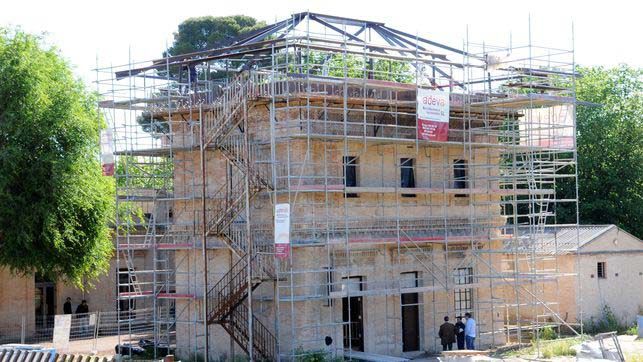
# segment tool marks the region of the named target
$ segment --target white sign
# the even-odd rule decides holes
[[[53,343],[54,347],[59,351],[65,351],[68,349],[70,333],[71,325],[71,314],[62,315],[55,315],[54,326],[53,339]]]
[[[274,230],[275,244],[275,253],[278,258],[287,258],[289,254],[290,244],[290,205],[286,203],[284,204],[276,204],[275,207]]]
[[[112,130],[108,128],[109,129],[102,130],[100,134],[101,161],[104,176],[114,176],[114,168],[115,162],[113,152],[113,137]]]
[[[417,93],[417,126],[418,138],[423,140],[444,141],[448,140],[450,102],[449,92],[418,88]]]

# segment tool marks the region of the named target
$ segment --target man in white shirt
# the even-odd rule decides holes
[[[472,317],[470,313],[465,313],[466,322],[465,325],[465,335],[466,349],[475,350],[475,340],[477,331],[476,322]]]

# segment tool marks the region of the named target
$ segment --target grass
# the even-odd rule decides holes
[[[550,358],[558,356],[576,356],[576,350],[572,348],[575,345],[579,344],[582,340],[574,338],[575,339],[566,339],[550,341],[542,343],[541,349],[541,353],[544,358]]]
[[[558,356],[575,356],[576,352],[572,347],[579,344],[586,339],[579,337],[551,340],[541,340],[539,348],[540,354],[543,358],[550,358]],[[501,358],[508,357],[536,356],[538,351],[537,345],[532,343],[532,345],[528,347],[503,353],[497,356]]]
[[[624,357],[627,362],[643,362],[643,354],[639,353],[625,353]]]

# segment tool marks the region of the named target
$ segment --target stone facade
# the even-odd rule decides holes
[[[482,348],[506,342],[502,329],[504,311],[493,294],[490,279],[476,278],[472,274],[491,275],[490,268],[471,255],[471,245],[488,250],[500,247],[498,227],[505,223],[500,214],[498,176],[499,151],[491,146],[464,150],[462,146],[401,144],[395,142],[365,143],[358,140],[330,141],[294,137],[292,123],[296,132],[306,131],[306,117],[301,109],[288,111],[277,109],[275,125],[274,168],[258,162],[253,166],[275,172],[276,192],[263,192],[252,201],[250,211],[254,242],[272,243],[273,203],[291,203],[292,257],[280,263],[279,282],[263,282],[253,293],[252,303],[255,316],[277,336],[282,355],[294,355],[297,351],[326,350],[342,355],[345,332],[343,314],[345,277],[361,277],[361,291],[352,294],[362,299],[363,351],[388,355],[403,355],[402,293],[417,293],[419,351],[437,351],[441,349],[437,332],[446,314],[455,322],[455,316],[470,310],[475,316],[479,326],[478,345]],[[177,355],[185,359],[203,347],[203,324],[192,322],[201,312],[204,291],[202,278],[190,279],[203,273],[203,257],[194,250],[176,250],[176,259],[184,262],[177,266],[177,292],[195,295],[194,300],[176,300],[178,318],[189,322],[177,324]],[[258,149],[255,161],[270,160],[270,107],[261,105],[248,108],[249,139]],[[207,150],[207,194],[212,195],[227,182],[234,182],[236,171],[218,151]],[[221,240],[210,238],[209,246],[221,245],[207,250],[209,287],[219,281],[236,259]],[[175,167],[192,167],[174,172],[194,175],[194,179],[175,178],[176,190],[191,190],[189,183],[200,183],[199,152],[179,152],[175,155]],[[209,326],[211,358],[222,358],[243,353],[219,324]],[[332,191],[344,187],[343,164],[345,156],[358,156],[356,198],[346,198],[343,192]],[[397,243],[396,219],[414,226],[413,236],[428,238],[413,251]],[[413,158],[415,185],[413,190],[400,189],[400,167],[402,158]],[[463,159],[470,165],[488,165],[467,168],[467,190],[456,190],[454,175],[455,161]],[[470,285],[455,287],[450,270],[456,266],[473,268]],[[470,289],[473,301],[469,309],[456,309],[454,289]],[[416,273],[415,286],[401,285],[404,273]],[[177,216],[176,223],[189,222],[193,216],[187,213]],[[494,269],[500,269],[499,259],[485,256]],[[451,242],[444,242],[444,222],[448,224]],[[311,119],[320,119],[322,111],[308,113]],[[445,252],[445,246],[452,244],[460,250]],[[328,348],[324,342],[326,336],[332,337],[333,342]],[[179,200],[174,203],[189,210],[187,203]],[[404,195],[411,190],[414,197]],[[343,220],[352,220],[349,226]]]

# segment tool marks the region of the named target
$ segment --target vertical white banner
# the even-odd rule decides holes
[[[113,151],[113,136],[112,131],[110,128],[101,131],[100,138],[101,160],[102,172],[104,176],[113,176],[114,174],[115,163]]]
[[[289,254],[290,244],[290,205],[286,203],[275,205],[274,227],[275,247],[275,253],[278,258],[287,258]]]
[[[435,90],[418,88],[417,91],[417,139],[437,141],[448,141],[450,101],[449,93],[444,91],[439,91]]]

